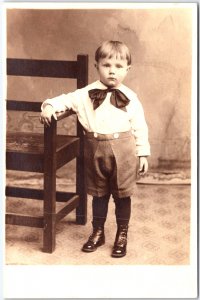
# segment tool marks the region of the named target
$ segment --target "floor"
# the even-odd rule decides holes
[[[190,263],[189,257],[190,253],[189,245],[190,241],[190,207],[191,205],[190,184],[149,184],[141,183],[136,185],[135,190],[135,194],[132,198],[132,214],[129,228],[127,254],[124,258],[113,258],[110,256],[115,236],[116,230],[114,211],[114,202],[110,198],[108,217],[105,228],[106,240],[105,244],[92,253],[85,253],[81,251],[82,244],[87,240],[88,236],[91,232],[91,197],[88,197],[88,223],[84,226],[80,225],[76,225],[74,211],[66,217],[57,225],[56,249],[53,254],[42,253],[42,229],[9,225],[6,226],[6,264],[11,265],[121,265],[186,265]],[[9,198],[7,202],[8,203],[7,210],[11,211],[27,213],[37,213],[42,210],[42,205],[41,201]],[[31,185],[37,182],[37,178],[30,178],[26,182]],[[68,180],[65,187],[70,190],[73,184]],[[14,178],[12,179],[16,184],[19,179]],[[63,188],[61,180],[60,187]]]

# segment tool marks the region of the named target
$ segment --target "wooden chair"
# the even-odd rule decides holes
[[[54,252],[56,239],[55,236],[56,224],[64,217],[76,208],[76,220],[77,224],[85,224],[87,220],[87,200],[84,175],[83,144],[83,131],[81,126],[77,119],[77,136],[61,135],[57,134],[57,122],[52,118],[51,126],[44,129],[44,134],[37,133],[21,132],[14,133],[7,131],[6,169],[11,170],[16,170],[43,173],[44,179],[44,189],[29,189],[21,187],[6,186],[6,196],[30,199],[43,200],[43,216],[31,216],[6,213],[6,223],[9,224],[43,228],[43,251],[50,253]],[[72,78],[77,79],[77,88],[81,88],[88,84],[88,57],[85,55],[77,55],[77,61],[59,61],[24,59],[7,59],[7,75],[22,76],[54,77],[55,78]],[[71,193],[56,191],[56,171],[74,158],[76,158],[76,193]],[[7,110],[28,111],[41,112],[41,103],[24,101],[7,100]],[[57,114],[58,121],[73,114],[69,111]],[[56,212],[56,201],[66,202],[66,205],[60,211]]]

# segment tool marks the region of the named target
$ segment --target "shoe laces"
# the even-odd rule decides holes
[[[96,228],[98,229],[94,229],[92,233],[89,237],[89,241],[92,241],[93,243],[94,239],[97,239],[101,237],[102,235],[103,237],[103,229],[101,228]]]
[[[123,231],[121,231],[116,242],[116,245],[122,247],[127,243],[127,232]]]

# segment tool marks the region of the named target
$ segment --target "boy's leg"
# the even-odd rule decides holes
[[[87,252],[92,252],[96,250],[97,248],[105,243],[104,226],[104,224],[106,220],[108,210],[108,206],[110,195],[106,195],[102,197],[98,197],[94,196],[92,201],[92,210],[93,218],[92,223],[93,227],[93,231],[88,240],[82,247],[82,251]]]
[[[124,198],[115,198],[114,200],[115,204],[115,208],[116,222],[118,226],[123,225],[128,225],[130,219],[131,213],[131,199],[130,197],[126,197]]]
[[[131,200],[130,196],[125,198],[115,198],[115,210],[117,227],[117,231],[116,235],[113,249],[112,254],[113,257],[122,257],[126,255],[127,240],[128,226],[131,214]]]
[[[94,196],[93,198],[92,207],[93,220],[92,223],[93,227],[97,227],[101,226],[103,227],[107,217],[108,207],[108,206],[110,195],[106,195],[102,197],[98,197]]]

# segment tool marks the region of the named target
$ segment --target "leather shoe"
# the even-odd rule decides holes
[[[127,239],[128,225],[119,225],[118,228],[116,235],[115,241],[111,256],[117,258],[122,257],[126,255]]]
[[[93,252],[100,246],[106,243],[105,242],[104,228],[100,226],[100,227],[95,228],[94,227],[93,232],[90,236],[87,242],[83,245],[82,250],[84,252]]]

